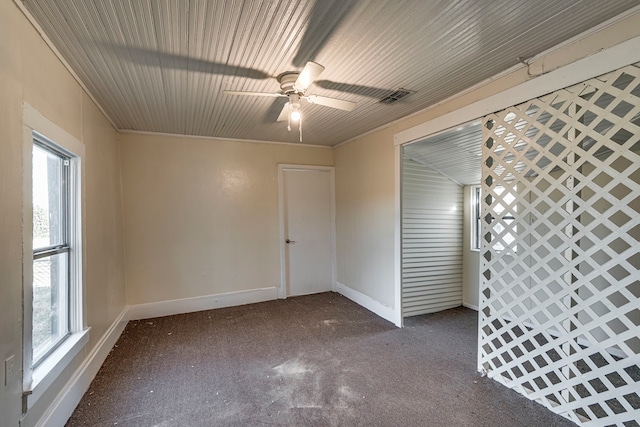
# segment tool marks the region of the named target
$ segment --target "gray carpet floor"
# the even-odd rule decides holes
[[[407,319],[405,328],[399,329],[338,294],[324,293],[250,305],[130,322],[68,422],[67,426],[363,426],[574,426],[571,422],[489,379],[481,377],[476,370],[477,312],[462,308]]]

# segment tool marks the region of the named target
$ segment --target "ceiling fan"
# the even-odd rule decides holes
[[[276,78],[280,85],[281,92],[258,92],[225,90],[224,93],[234,95],[252,96],[283,97],[288,98],[288,102],[283,107],[277,121],[288,121],[288,129],[291,130],[291,123],[297,123],[300,136],[300,141],[302,141],[302,129],[301,100],[305,100],[310,103],[338,109],[346,111],[352,111],[357,104],[354,102],[316,95],[307,95],[306,91],[325,69],[322,65],[309,60],[300,72],[288,71],[281,74]]]

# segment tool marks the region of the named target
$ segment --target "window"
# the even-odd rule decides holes
[[[511,214],[508,214],[508,211],[515,213],[517,208],[515,192],[517,191],[517,186],[513,188],[514,193],[507,191],[505,193],[505,187],[501,186],[496,186],[494,190],[496,195],[501,196],[501,200],[493,207],[493,211],[500,219],[493,224],[493,229],[494,239],[497,235],[498,237],[493,246],[496,251],[503,251],[509,249],[514,252],[517,252],[517,246],[516,242],[517,232],[517,224],[513,224],[516,218]],[[509,226],[510,230],[505,232]]]
[[[481,228],[481,191],[480,186],[472,186],[471,189],[471,250],[480,250]]]
[[[34,140],[32,160],[33,251],[32,322],[32,355],[34,367],[66,338],[70,332],[69,326],[70,264],[69,212],[70,156],[55,147],[48,141],[36,136]]]
[[[84,147],[82,143],[25,103],[23,108],[25,191],[27,197],[23,198],[24,239],[23,244],[23,318],[24,324],[23,371],[23,391],[28,409],[32,407],[70,364],[88,341],[89,329],[84,327],[82,291],[82,254],[81,169]]]

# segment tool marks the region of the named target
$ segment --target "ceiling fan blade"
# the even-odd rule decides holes
[[[294,88],[299,92],[304,92],[315,80],[323,71],[325,69],[323,66],[312,61],[308,61],[304,68],[303,68],[294,84]]]
[[[307,20],[307,25],[295,56],[292,63],[295,67],[302,67],[306,61],[317,57],[319,53],[330,40],[333,35],[342,25],[346,18],[354,8],[359,0],[314,0],[314,4]]]
[[[356,103],[354,102],[316,95],[310,95],[304,97],[309,103],[316,104],[347,111],[352,111],[356,107]]]
[[[289,112],[289,102],[288,102],[286,103],[285,103],[277,119],[278,122],[288,120]]]
[[[195,58],[185,55],[180,55],[167,53],[154,50],[107,43],[98,44],[105,52],[118,58],[124,58],[128,61],[147,66],[165,69],[185,70],[191,72],[210,74],[223,75],[262,80],[273,77],[261,70],[240,66],[236,66],[218,62]]]
[[[258,92],[244,91],[224,90],[223,93],[232,95],[253,96],[274,97],[286,97],[286,95],[280,93]]]
[[[337,82],[326,80],[315,80],[315,85],[322,88],[332,90],[364,96],[380,99],[384,98],[390,95],[394,92],[394,89],[388,89],[370,86]]]

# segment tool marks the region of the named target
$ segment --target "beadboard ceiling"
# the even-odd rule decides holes
[[[421,140],[403,147],[404,154],[416,162],[426,165],[446,176],[460,185],[480,185],[481,175],[482,131],[482,123],[478,120]]]
[[[488,1],[466,0],[281,0],[21,0],[26,7],[118,129],[278,142],[298,142],[298,132],[287,132],[287,123],[275,122],[287,98],[248,97],[225,94],[223,90],[278,92],[280,87],[275,77],[286,71],[298,71],[311,59],[327,68],[306,93],[354,101],[358,105],[351,113],[306,103],[302,104],[304,144],[333,146],[432,105],[466,89],[533,56],[621,14],[638,11],[638,0],[496,0]],[[416,92],[388,106],[378,101],[400,87]]]

